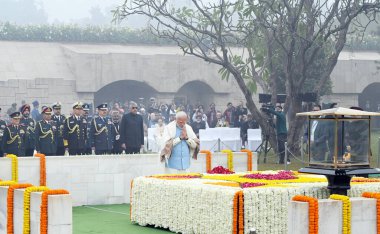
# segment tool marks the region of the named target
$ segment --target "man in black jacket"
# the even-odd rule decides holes
[[[137,114],[138,108],[136,102],[131,102],[129,106],[131,111],[127,114],[123,115],[121,122],[120,129],[120,136],[122,147],[125,151],[126,154],[130,154],[139,153],[141,148],[143,148],[144,144],[144,138],[143,119],[141,115]]]
[[[81,116],[83,108],[81,102],[77,102],[73,104],[73,115],[66,119],[65,121],[63,137],[64,139],[65,152],[71,155],[80,155],[84,154],[85,147],[87,138],[87,121]]]
[[[43,119],[37,123],[36,129],[35,134],[36,132],[36,151],[43,154],[47,156],[51,156],[56,155],[57,149],[57,135],[58,131],[57,127],[56,122],[51,120],[52,110],[52,108],[48,107],[44,107],[42,110],[41,114]]]

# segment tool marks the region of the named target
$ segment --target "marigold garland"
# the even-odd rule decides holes
[[[41,213],[40,218],[40,234],[47,234],[48,232],[48,196],[51,195],[59,195],[68,194],[70,193],[66,190],[61,189],[58,189],[54,190],[48,190],[43,192],[41,198],[41,205],[40,209]]]
[[[133,195],[132,197],[133,194],[133,190],[132,192],[133,186],[133,180],[132,178],[130,185],[130,220],[132,220],[132,199]]]
[[[7,234],[13,234],[14,232],[14,222],[13,218],[14,210],[14,190],[17,189],[22,189],[27,188],[33,186],[32,184],[13,184],[8,188],[7,197]]]
[[[32,192],[42,192],[48,190],[49,188],[45,186],[35,186],[26,188],[24,194],[24,215],[23,230],[23,234],[30,234],[30,197]]]
[[[208,174],[203,174],[202,179],[220,180],[225,181],[231,181],[241,183],[264,183],[269,186],[273,186],[281,184],[294,183],[314,183],[327,182],[327,179],[324,177],[313,177],[298,175],[298,177],[294,179],[286,179],[288,180],[278,179],[274,180],[274,179],[269,180],[261,179],[255,179],[243,177],[245,176],[241,174],[218,175],[216,174],[212,175]]]
[[[35,157],[39,157],[40,159],[40,186],[46,186],[46,156],[43,154],[37,153],[36,152]]]
[[[231,150],[225,149],[227,150],[223,150],[220,152],[225,153],[227,154],[227,168],[232,171],[234,170],[233,157],[233,152]]]
[[[345,234],[350,234],[351,232],[351,204],[350,200],[348,196],[333,194],[331,196],[330,194],[330,199],[343,201],[342,202],[342,208],[343,220],[342,233]]]
[[[293,201],[306,202],[308,202],[309,206],[309,234],[317,234],[318,232],[319,227],[318,223],[319,219],[319,215],[318,210],[319,210],[318,203],[318,199],[311,197],[301,195],[297,195],[292,198]]]
[[[240,191],[239,196],[239,225],[238,230],[239,232],[237,233],[241,234],[244,234],[244,192],[242,191]]]
[[[243,234],[244,232],[244,194],[242,190],[240,190],[235,193],[233,201],[233,234]]]
[[[247,153],[247,171],[252,171],[252,158],[253,154],[251,150],[246,149],[242,149],[241,152],[243,152]]]
[[[235,182],[204,182],[204,184],[215,185],[223,186],[232,187],[240,187],[240,184]]]
[[[12,180],[10,181],[0,181],[0,186],[10,186],[16,184],[16,182]]]
[[[211,163],[212,159],[211,152],[208,150],[202,150],[198,153],[202,153],[206,154],[206,171],[212,170],[211,169]]]
[[[18,182],[18,157],[16,155],[12,154],[7,154],[6,157],[11,159],[12,161],[12,180],[16,182]]]
[[[362,195],[362,197],[368,198],[372,198],[376,199],[376,208],[377,226],[377,233],[380,234],[380,193],[370,192],[364,192]]]

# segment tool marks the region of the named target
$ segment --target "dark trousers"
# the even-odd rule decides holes
[[[95,154],[97,155],[101,155],[110,154],[110,150],[96,150],[95,148]]]
[[[140,153],[140,147],[126,147],[125,152],[127,154],[136,154]]]
[[[70,149],[69,147],[69,155],[83,155],[84,153],[84,149]]]
[[[34,152],[34,148],[29,148],[25,150],[25,156],[33,156]]]
[[[277,136],[278,150],[279,162],[280,164],[284,164],[285,152],[285,143],[287,140],[287,134],[278,134]],[[289,159],[288,157],[288,161],[290,161]]]
[[[92,148],[88,148],[84,149],[84,150],[83,154],[88,155],[92,155]]]
[[[64,146],[58,146],[57,149],[56,155],[59,156],[63,156],[65,154],[65,150]]]

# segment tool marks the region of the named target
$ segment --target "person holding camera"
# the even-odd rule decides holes
[[[272,114],[276,116],[276,125],[275,123],[277,137],[277,141],[278,147],[277,146],[279,159],[279,164],[284,164],[285,150],[285,143],[287,140],[287,131],[286,120],[286,116],[283,112],[283,107],[279,104],[277,104],[274,110],[270,108],[267,107],[263,107],[262,110],[268,113]],[[288,157],[287,165],[288,164],[290,164],[290,161]]]

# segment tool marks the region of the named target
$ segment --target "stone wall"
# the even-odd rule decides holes
[[[63,113],[68,114],[74,101],[80,100],[86,102],[92,103],[96,92],[103,87],[114,82],[122,80],[135,80],[143,83],[153,88],[159,92],[158,99],[169,103],[181,87],[191,81],[198,80],[211,87],[214,91],[215,101],[217,105],[217,109],[224,110],[227,102],[231,101],[235,104],[244,99],[236,83],[232,78],[227,82],[221,80],[218,71],[220,67],[191,56],[183,56],[182,52],[176,47],[164,46],[146,46],[103,44],[76,44],[29,42],[14,42],[0,41],[0,106],[4,111],[14,102],[20,104],[24,99],[28,104],[37,99],[43,105],[49,105],[56,101],[61,101],[64,105]],[[368,85],[379,80],[376,61],[380,60],[380,54],[372,52],[342,52],[336,67],[331,76],[333,84],[333,93],[330,97],[326,97],[322,99],[339,103],[343,106],[357,105],[357,96]]]
[[[138,155],[104,156],[78,156],[46,157],[46,170],[47,186],[52,189],[67,189],[70,193],[72,197],[74,206],[101,204],[114,204],[129,203],[130,195],[130,184],[134,177],[165,173],[164,164],[160,163],[158,154],[136,154]],[[31,183],[35,185],[39,184],[40,173],[39,164],[39,158],[29,157],[19,157],[18,161],[19,183]],[[234,171],[247,171],[247,153],[234,152]],[[11,160],[8,158],[0,158],[0,178],[3,180],[11,180]],[[206,159],[205,154],[198,154],[198,160],[192,160],[189,172],[206,172]],[[212,167],[220,165],[227,167],[227,155],[224,153],[213,154]],[[254,152],[252,162],[252,170],[257,170],[257,156]]]

